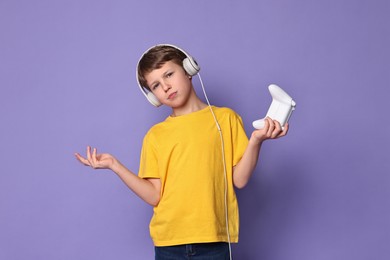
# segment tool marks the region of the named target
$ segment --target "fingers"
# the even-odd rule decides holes
[[[281,127],[278,121],[274,120],[270,119],[272,118],[267,117],[266,120],[265,130],[266,128],[267,130],[266,134],[267,138],[272,138],[270,139],[276,138],[281,131]]]
[[[284,128],[281,128],[279,132],[276,136],[275,138],[279,138],[287,135],[289,128],[289,124],[287,123],[282,127]]]
[[[97,151],[97,149],[95,148],[93,148],[93,151],[92,148],[88,146],[87,151],[89,163],[90,163],[91,167],[95,169],[98,168]],[[92,154],[91,155],[91,150],[92,150]]]
[[[282,128],[279,122],[275,120],[272,120],[273,124],[274,127],[272,132],[271,133],[271,137],[272,139],[277,138],[282,131]]]
[[[83,157],[78,153],[75,153],[75,156],[78,161],[86,166],[90,166],[90,165],[87,159]]]
[[[89,146],[87,146],[86,155],[87,153],[87,159],[89,162],[90,164],[92,162],[91,149],[91,147]]]
[[[77,160],[86,166],[89,166],[93,168],[97,168],[98,166],[97,154],[97,150],[95,147],[92,152],[90,146],[87,146],[86,152],[87,156],[86,158],[82,157],[79,153],[75,153],[75,156]]]
[[[283,128],[283,130],[281,134],[279,135],[281,136],[285,136],[288,132],[289,128],[289,124],[287,123],[286,123]]]
[[[288,131],[289,126],[288,123],[285,124],[283,128],[282,127],[280,123],[276,120],[272,120],[271,118],[267,117],[265,121],[265,125],[264,127],[266,139],[275,139],[286,135]]]
[[[264,129],[266,129],[266,137],[269,138],[270,138],[274,129],[274,124],[271,118],[267,117],[265,121],[265,125]]]
[[[93,148],[92,152],[92,155],[90,156],[91,162],[92,167],[95,168],[97,164],[96,155],[96,148]],[[89,148],[90,153],[92,148]]]

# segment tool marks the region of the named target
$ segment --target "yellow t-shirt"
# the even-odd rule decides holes
[[[145,136],[142,149],[139,176],[143,178],[159,178],[162,182],[160,203],[154,208],[154,213],[150,225],[151,236],[156,246],[166,246],[193,243],[202,243],[223,241],[228,242],[226,226],[224,196],[225,188],[224,171],[220,136],[209,107],[196,112],[177,117],[169,117],[164,121],[152,127]],[[248,143],[248,139],[244,131],[241,118],[232,110],[227,108],[212,107],[222,130],[225,154],[228,188],[228,207],[229,229],[231,242],[238,242],[239,219],[237,201],[232,180],[232,169],[240,160]]]

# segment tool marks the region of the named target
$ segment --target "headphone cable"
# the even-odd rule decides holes
[[[228,192],[227,194],[228,189],[227,174],[225,156],[224,144],[222,132],[221,128],[218,122],[214,112],[208,99],[200,73],[196,74],[198,75],[202,90],[207,103],[215,122],[218,130],[221,142],[222,159],[223,163],[224,173],[224,197],[225,219],[227,235],[228,239],[229,253],[230,260],[232,259],[231,241],[230,237],[228,215],[228,207],[227,198]]]

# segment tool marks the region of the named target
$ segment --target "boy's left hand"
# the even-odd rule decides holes
[[[256,130],[252,132],[251,140],[252,139],[253,139],[259,143],[269,139],[276,139],[284,136],[287,134],[289,127],[288,123],[285,124],[283,130],[279,122],[268,117],[265,120],[265,124],[263,129]]]

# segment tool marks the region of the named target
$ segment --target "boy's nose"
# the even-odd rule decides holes
[[[165,82],[162,84],[162,86],[164,91],[167,92],[170,88],[171,90],[171,85],[169,83]]]

